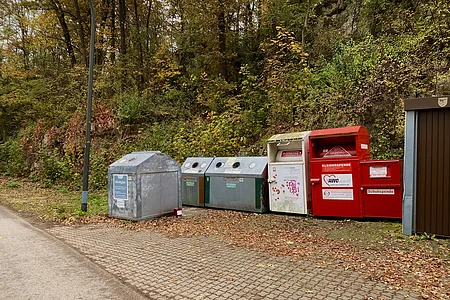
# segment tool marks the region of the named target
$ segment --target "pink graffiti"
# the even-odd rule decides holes
[[[300,191],[300,183],[295,180],[291,180],[286,182],[286,185],[290,193],[294,194],[298,194]]]

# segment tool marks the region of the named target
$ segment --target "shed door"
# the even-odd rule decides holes
[[[450,133],[450,109],[434,109],[418,111],[417,167],[416,233],[423,233],[434,234],[444,236],[450,236]]]

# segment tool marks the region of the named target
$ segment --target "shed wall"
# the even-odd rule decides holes
[[[442,236],[450,236],[450,131],[450,109],[418,110],[417,155],[417,183],[416,206],[416,232],[434,234]]]

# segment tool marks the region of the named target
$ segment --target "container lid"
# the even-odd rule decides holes
[[[126,174],[135,173],[140,173],[171,172],[180,172],[180,167],[177,162],[167,155],[159,151],[149,151],[145,152],[134,152],[126,155],[109,166],[108,173]]]
[[[212,157],[189,157],[189,159],[188,157],[182,166],[181,165],[181,170],[183,174],[204,174],[210,165],[214,158]]]
[[[109,166],[112,167],[136,167],[138,166],[156,154],[161,153],[160,151],[149,151],[145,152],[134,152],[126,155]]]
[[[305,131],[301,132],[287,133],[282,134],[278,134],[274,135],[268,139],[268,142],[278,142],[285,141],[298,140],[302,140],[308,136],[311,132],[312,131]]]
[[[206,173],[207,176],[222,176],[245,177],[254,177],[258,178],[262,177],[264,173],[267,166],[268,161],[267,157],[216,157],[212,162]]]
[[[333,136],[352,135],[356,135],[363,134],[368,135],[367,130],[365,127],[361,126],[350,126],[348,127],[336,128],[317,130],[313,130],[310,135],[311,140],[312,139],[317,138],[321,138]]]

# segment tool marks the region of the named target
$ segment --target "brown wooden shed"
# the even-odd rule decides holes
[[[449,96],[409,99],[403,103],[406,114],[405,147],[405,162],[404,166],[405,190],[403,202],[403,230],[405,234],[421,233],[434,234],[440,236],[450,236],[450,109]]]

